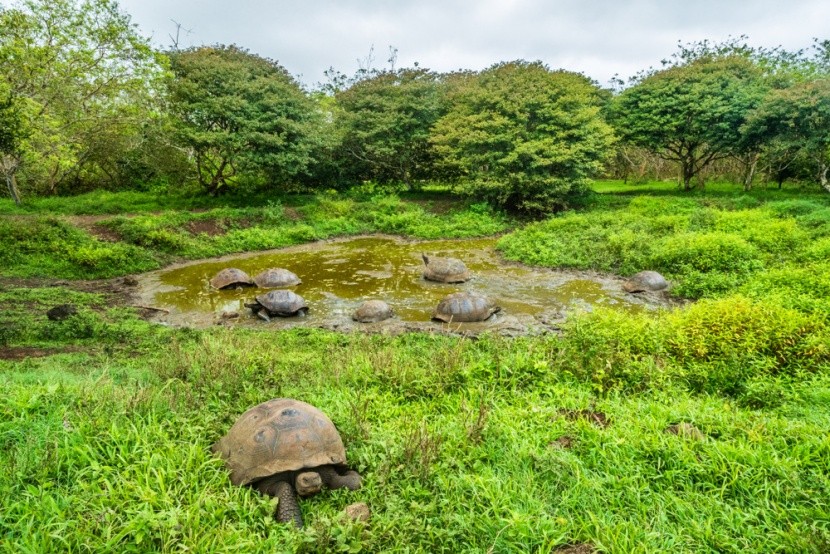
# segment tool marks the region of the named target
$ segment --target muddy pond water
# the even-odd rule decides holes
[[[159,319],[170,324],[201,327],[219,323],[279,329],[298,325],[338,329],[434,329],[473,333],[486,330],[520,333],[554,327],[569,310],[608,306],[623,310],[653,309],[666,303],[662,297],[627,294],[621,289],[622,279],[585,272],[557,271],[530,267],[503,261],[495,250],[496,238],[426,241],[414,241],[388,236],[365,236],[320,242],[277,250],[230,256],[179,265],[139,276],[139,290],[143,304],[159,308]],[[224,267],[237,267],[252,275],[271,267],[286,268],[298,275],[303,283],[290,288],[306,300],[310,308],[305,317],[275,318],[267,323],[254,316],[244,305],[266,289],[246,288],[214,291],[208,281]],[[448,325],[430,320],[432,312],[443,296],[456,291],[475,291],[489,296],[503,310],[484,322]],[[462,259],[474,276],[463,284],[444,284],[424,280],[421,254]],[[360,324],[352,321],[351,316],[358,305],[369,299],[385,300],[394,310],[397,317],[380,323]]]

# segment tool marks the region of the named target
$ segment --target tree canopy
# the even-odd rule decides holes
[[[281,183],[303,173],[312,162],[314,146],[314,121],[318,114],[313,103],[286,70],[276,62],[256,55],[234,45],[199,47],[170,53],[171,65],[175,76],[171,84],[171,110],[180,123],[180,138],[192,150],[195,159],[198,180],[208,193],[216,194],[237,183],[241,175],[247,172]]]
[[[0,78],[11,96],[17,119],[15,149],[3,151],[7,179],[15,179],[19,168],[26,188],[37,192],[53,192],[85,173],[89,179],[101,167],[100,160],[121,154],[112,151],[115,145],[130,148],[129,138],[151,111],[146,107],[153,101],[162,72],[161,61],[144,38],[137,34],[129,16],[120,11],[116,2],[109,0],[25,0],[17,6],[0,11]]]
[[[336,125],[342,134],[341,148],[350,159],[354,175],[361,180],[371,179],[383,182],[398,181],[411,186],[415,180],[427,178],[431,173],[434,153],[429,146],[430,129],[442,112],[438,75],[425,69],[414,68],[379,72],[358,81],[348,88],[336,94]]]
[[[612,111],[612,120],[619,135],[625,141],[648,149],[679,165],[679,184],[687,190],[693,187],[692,180],[711,162],[736,153],[742,143],[741,128],[751,111],[758,106],[765,93],[765,87],[759,67],[744,55],[730,55],[723,57],[704,56],[687,63],[653,73],[622,93],[616,98]]]
[[[450,84],[448,112],[435,124],[432,142],[441,160],[460,180],[462,191],[483,197],[500,206],[531,212],[548,212],[564,207],[568,195],[582,193],[590,176],[599,170],[612,142],[612,130],[600,117],[600,96],[598,88],[582,75],[564,71],[552,71],[539,62],[518,61],[499,64],[479,73],[457,75]]]

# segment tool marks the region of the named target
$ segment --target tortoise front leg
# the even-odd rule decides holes
[[[278,499],[278,504],[274,515],[278,522],[282,523],[293,522],[294,526],[299,529],[303,527],[303,521],[301,511],[292,485],[285,481],[279,481],[275,486],[275,495]]]
[[[332,466],[324,466],[316,469],[327,487],[331,489],[341,488],[345,487],[351,490],[356,490],[360,488],[362,484],[362,478],[355,470],[349,470],[341,475]]]

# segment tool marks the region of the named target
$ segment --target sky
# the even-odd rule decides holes
[[[581,72],[606,87],[614,75],[626,79],[644,68],[655,67],[677,50],[677,44],[707,40],[719,42],[746,34],[749,45],[769,48],[779,46],[791,50],[810,47],[813,38],[830,39],[830,0],[511,0],[339,0],[120,0],[119,5],[157,46],[170,48],[178,30],[179,48],[209,44],[234,44],[277,61],[309,88],[327,80],[323,72],[331,67],[348,75],[362,68],[388,69],[391,49],[396,49],[395,68],[417,65],[440,72],[461,69],[481,70],[497,62],[521,59],[540,60],[552,68]]]

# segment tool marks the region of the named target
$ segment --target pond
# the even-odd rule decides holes
[[[555,326],[569,310],[606,306],[632,311],[655,308],[666,304],[666,300],[658,296],[628,294],[621,289],[623,280],[617,277],[577,271],[556,271],[525,266],[502,260],[495,249],[496,238],[425,241],[415,241],[389,236],[364,236],[354,238],[325,241],[277,250],[229,256],[184,264],[139,276],[140,295],[143,303],[159,309],[159,319],[173,325],[202,326],[224,323],[271,328],[291,327],[297,325],[347,330],[352,328],[437,329],[475,333],[487,329],[518,333]],[[298,275],[303,283],[290,288],[305,299],[310,308],[306,317],[274,318],[267,323],[254,316],[244,305],[266,289],[246,288],[218,290],[210,288],[209,281],[220,269],[236,266],[252,276],[267,268],[276,267],[286,268]],[[432,312],[443,296],[458,291],[474,291],[490,297],[503,310],[484,322],[448,325],[430,320]],[[462,260],[472,272],[472,279],[462,284],[436,283],[423,279],[422,252],[429,256],[454,257]],[[379,323],[359,324],[352,321],[351,315],[362,302],[371,299],[384,300],[394,308],[396,318]]]

